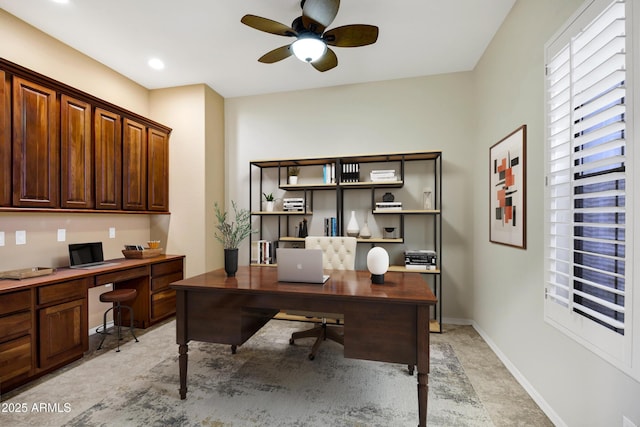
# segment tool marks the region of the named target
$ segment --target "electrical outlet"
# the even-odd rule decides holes
[[[623,427],[637,427],[635,423],[634,423],[629,419],[625,416],[623,416]]]
[[[66,230],[64,229],[58,229],[57,232],[57,241],[60,242],[64,242],[66,239]]]
[[[115,227],[110,227],[109,230],[109,238],[113,238],[112,239],[116,237],[116,231]]]
[[[15,234],[16,245],[25,245],[26,243],[26,231],[24,230],[17,230]]]

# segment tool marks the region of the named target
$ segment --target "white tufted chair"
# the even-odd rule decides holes
[[[323,253],[323,268],[331,270],[354,270],[357,244],[357,239],[354,237],[332,236],[307,236],[305,239],[305,249],[321,249]],[[293,333],[290,339],[290,344],[294,344],[296,339],[307,337],[316,337],[316,340],[308,356],[310,360],[313,360],[322,341],[330,339],[339,343],[343,344],[342,328],[332,327],[328,326],[326,321],[327,317],[342,319],[342,315],[326,313],[306,312],[295,312],[298,314],[310,317],[322,317],[322,323],[311,329]]]

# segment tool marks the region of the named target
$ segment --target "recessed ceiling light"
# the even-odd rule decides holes
[[[68,4],[69,2],[69,0],[52,0],[53,2],[61,4]]]
[[[148,65],[152,68],[156,70],[160,70],[164,69],[165,65],[164,62],[157,58],[153,58],[148,61]]]

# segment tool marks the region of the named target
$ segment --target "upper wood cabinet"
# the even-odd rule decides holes
[[[13,205],[23,207],[55,208],[59,206],[58,198],[59,190],[59,152],[58,119],[59,109],[56,96],[56,91],[14,76],[13,85]]]
[[[91,138],[91,105],[86,102],[74,99],[66,95],[61,95],[61,102],[61,189],[61,207],[66,208],[91,208],[95,207],[94,190],[94,177],[93,146]]]
[[[96,209],[122,209],[122,204],[122,133],[121,119],[119,115],[96,107],[94,118],[95,140],[95,159]]]
[[[12,199],[12,183],[11,176],[12,172],[11,143],[11,126],[10,122],[11,102],[11,87],[9,77],[4,71],[0,70],[0,206],[10,206]]]
[[[0,58],[0,211],[39,210],[83,211],[169,213],[169,169],[168,148],[170,128],[57,81]]]
[[[147,209],[153,211],[168,211],[168,190],[169,184],[168,180],[169,172],[169,156],[168,133],[151,128],[148,133],[148,169],[147,184],[148,194]]]
[[[145,126],[130,119],[123,120],[123,153],[122,157],[123,169],[123,208],[130,210],[146,210],[147,188],[147,134]]]

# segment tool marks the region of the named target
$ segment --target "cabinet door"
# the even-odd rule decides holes
[[[9,78],[4,71],[0,70],[0,206],[10,206],[12,197],[11,170],[11,131],[10,118],[11,106],[10,102],[11,98]]]
[[[31,207],[54,208],[58,206],[59,180],[59,161],[58,108],[55,91],[14,76],[13,86],[13,206]]]
[[[169,184],[168,180],[169,172],[169,147],[168,145],[169,137],[167,133],[154,129],[149,129],[148,140],[148,198],[147,209],[153,211],[169,211],[168,196],[168,188]]]
[[[122,209],[122,182],[121,133],[121,117],[117,114],[98,108],[97,107],[94,114],[95,144],[95,197],[96,201],[95,205],[96,209]]]
[[[86,299],[80,299],[39,310],[39,368],[44,369],[64,362],[73,360],[82,356],[87,333],[87,314]]]
[[[91,208],[95,206],[93,194],[94,183],[93,166],[93,146],[91,138],[91,105],[85,102],[74,99],[62,94],[61,101],[61,206],[65,208]]]
[[[124,119],[123,144],[123,209],[128,210],[146,210],[147,188],[147,148],[146,127],[129,119]]]

